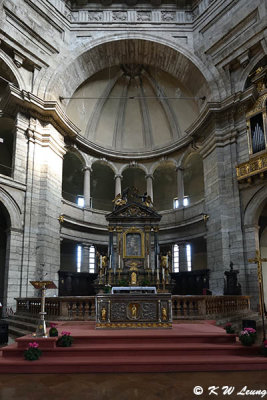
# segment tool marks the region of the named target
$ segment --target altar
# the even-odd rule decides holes
[[[96,329],[108,329],[151,328],[172,328],[172,310],[171,293],[158,293],[141,288],[142,290],[135,289],[132,293],[128,286],[127,288],[117,288],[119,292],[108,294],[100,294],[96,296]],[[120,289],[127,289],[125,290],[119,290]]]

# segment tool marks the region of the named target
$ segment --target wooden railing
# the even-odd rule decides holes
[[[250,310],[250,296],[188,296],[172,295],[172,302],[173,319],[200,318],[210,318],[240,313],[244,313]],[[67,320],[93,320],[95,317],[95,296],[87,296],[67,297],[50,297],[46,298],[45,310],[49,318]],[[41,298],[16,298],[17,303],[16,314],[23,314],[38,315],[41,307]]]

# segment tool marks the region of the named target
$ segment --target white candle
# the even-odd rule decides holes
[[[149,253],[147,256],[147,266],[149,270],[150,266]]]
[[[162,280],[165,280],[165,271],[163,267],[162,270]]]
[[[118,267],[120,270],[120,255],[119,253],[118,260]]]

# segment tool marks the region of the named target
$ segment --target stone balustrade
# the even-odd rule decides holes
[[[194,318],[200,319],[209,318],[214,318],[220,316],[225,316],[238,313],[247,313],[250,309],[250,296],[192,296],[172,295],[172,305],[173,319]],[[95,320],[95,296],[87,296],[67,297],[47,297],[45,310],[49,319],[60,320]],[[16,298],[17,305],[16,314],[22,314],[39,315],[41,304],[41,298]]]

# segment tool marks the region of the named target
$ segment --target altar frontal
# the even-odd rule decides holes
[[[143,287],[139,294],[136,287],[134,292],[127,293],[123,292],[112,294],[100,294],[96,296],[96,329],[120,329],[139,328],[143,329],[150,328],[172,328],[172,312],[171,293],[142,293]]]

